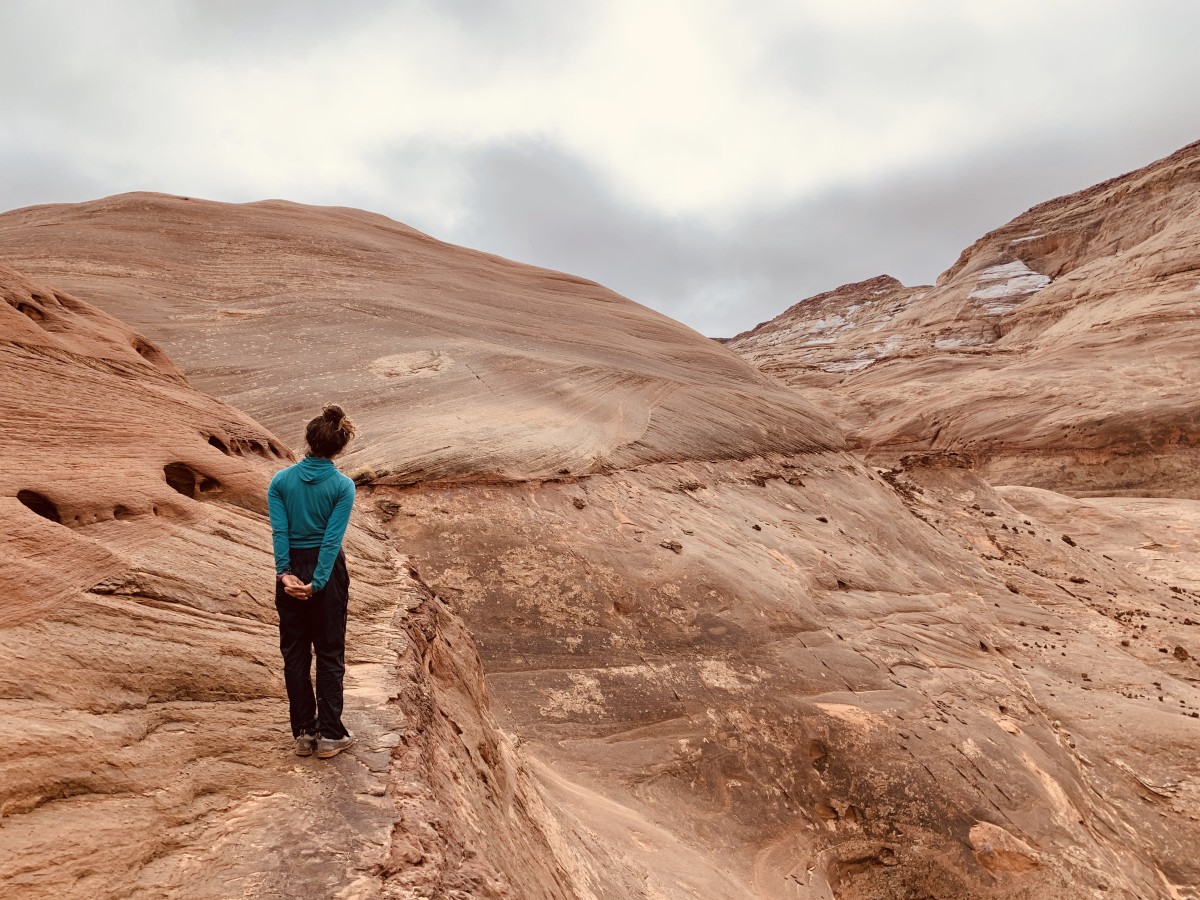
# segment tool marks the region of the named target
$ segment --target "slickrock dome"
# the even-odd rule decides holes
[[[161,348],[92,305],[0,265],[0,695],[6,746],[0,761],[0,883],[11,896],[65,898],[379,895],[387,870],[392,891],[424,896],[505,885],[505,867],[519,870],[526,897],[562,896],[586,867],[604,868],[574,829],[543,805],[534,782],[491,717],[472,639],[391,550],[356,517],[346,539],[355,586],[348,679],[362,751],[357,762],[324,773],[298,768],[287,749],[287,708],[277,656],[270,529],[264,512],[268,475],[290,459],[277,438],[242,413],[191,388]],[[479,758],[495,771],[492,788],[480,784]],[[619,872],[604,881],[618,895],[628,889]],[[501,803],[493,790],[496,778],[505,780]]]
[[[324,397],[354,408],[364,431],[346,463],[380,481],[403,483],[438,478],[515,478],[587,472],[676,459],[733,457],[841,446],[838,430],[809,404],[690,329],[583,279],[444,244],[381,216],[348,209],[318,208],[277,201],[237,205],[150,194],[130,194],[85,204],[38,207],[0,215],[0,255],[22,270],[88,297],[167,346],[198,387],[221,396],[298,445],[295,422]]]

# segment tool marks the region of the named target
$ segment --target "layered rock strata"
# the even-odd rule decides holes
[[[442,243],[384,217],[349,209],[307,207],[280,201],[235,205],[153,194],[129,194],[85,204],[36,207],[0,215],[0,256],[27,272],[90,299],[168,347],[196,385],[254,416],[294,445],[302,438],[297,427],[313,404],[334,396],[357,413],[362,439],[345,464],[375,482],[538,477],[564,470],[583,472],[682,458],[710,458],[841,446],[841,436],[826,419],[741,361],[683,326],[585,280]]]
[[[375,216],[273,203],[237,207],[137,195],[76,207],[46,207],[0,216],[0,245],[55,279],[86,287],[176,353],[189,376],[261,416],[293,443],[299,412],[336,398],[367,426],[356,456],[364,516],[350,542],[363,590],[352,701],[378,736],[337,764],[376,777],[338,796],[347,824],[325,848],[309,833],[288,840],[312,851],[294,883],[385,896],[655,897],[1171,897],[1197,891],[1194,746],[1200,734],[1195,639],[1199,598],[1182,575],[1194,566],[1193,545],[1178,536],[1158,541],[1180,584],[1117,555],[1153,517],[1130,510],[1098,540],[1051,525],[1071,500],[1045,491],[1040,500],[993,491],[966,454],[914,453],[879,471],[842,451],[836,428],[796,393],[715,344],[588,283],[449,247]],[[245,490],[231,491],[238,473],[182,459],[197,475],[170,544],[153,544],[75,591],[136,599],[165,555],[184,585],[196,572],[191,543],[221,555],[198,570],[246,588],[247,654],[271,636],[269,598],[253,585],[270,566],[266,524],[254,503],[279,458],[246,460]],[[150,887],[228,859],[225,887],[245,890],[256,856],[213,841],[212,830],[184,839],[189,861],[147,870]],[[271,816],[220,803],[204,828],[268,834]],[[25,884],[66,871],[43,842],[22,849]],[[254,723],[282,713],[279,684],[262,664]],[[227,509],[219,527],[239,549],[231,553],[191,525]],[[1031,276],[1011,269],[986,277],[986,289],[1031,286]],[[154,448],[143,465],[158,490],[170,461]],[[42,648],[40,632],[15,631],[19,660]],[[304,788],[282,780],[271,801],[280,814]],[[117,671],[176,671],[149,654]],[[47,709],[75,709],[66,690],[47,696]],[[195,427],[199,449],[232,460]],[[294,767],[275,729],[275,764]],[[464,376],[448,340],[468,362],[488,365]],[[159,653],[178,633],[155,632]],[[312,782],[336,794],[325,769]],[[30,690],[17,666],[12,691]],[[92,613],[72,616],[88,632]]]
[[[6,741],[0,765],[0,881],[12,896],[112,898],[134,896],[546,897],[614,895],[626,890],[624,875],[577,826],[556,816],[492,719],[472,641],[360,515],[346,538],[354,584],[347,685],[356,749],[328,763],[293,757],[277,648],[270,539],[264,500],[268,474],[291,458],[278,439],[247,416],[192,389],[159,347],[84,301],[0,267],[0,534],[4,534],[0,574],[0,700]]]
[[[1200,142],[1140,170],[1036,207],[977,241],[931,286],[907,288],[886,275],[799,302],[775,319],[732,339],[727,345],[768,372],[826,402],[851,433],[853,442],[880,461],[923,449],[969,452],[991,481],[1049,488],[1078,496],[1168,496],[1200,498],[1200,229]]]

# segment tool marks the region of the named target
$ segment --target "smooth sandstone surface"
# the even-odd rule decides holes
[[[823,415],[734,355],[685,327],[589,281],[445,244],[381,216],[348,209],[310,207],[278,201],[237,205],[154,194],[129,194],[84,204],[35,207],[0,215],[0,257],[23,271],[80,294],[167,346],[195,385],[253,415],[295,447],[303,439],[299,427],[313,406],[334,398],[353,410],[363,430],[361,442],[344,466],[376,481],[540,477],[565,469],[578,473],[683,458],[707,458],[841,446],[841,434]]]
[[[161,348],[86,302],[0,267],[0,535],[0,698],[6,745],[0,764],[0,882],[9,896],[57,898],[194,897],[509,897],[514,879],[526,897],[588,896],[592,881],[621,896],[625,875],[541,799],[536,783],[490,716],[472,639],[360,514],[347,538],[356,609],[350,627],[347,690],[357,748],[327,763],[293,756],[277,648],[270,535],[264,507],[268,475],[288,458],[277,438],[237,410],[191,389]]]
[[[1140,170],[1035,207],[974,243],[932,286],[906,287],[886,275],[810,298],[726,344],[766,371],[825,403],[862,449],[882,461],[916,450],[949,450],[971,454],[991,481],[1049,488],[1077,496],[1200,496],[1200,142]]]
[[[1184,498],[1074,498],[1033,485],[994,489],[985,478],[1001,463],[1074,473],[1068,454],[952,452],[930,437],[899,441],[886,468],[843,451],[837,425],[777,379],[806,383],[781,339],[777,368],[760,375],[724,348],[592,284],[441,244],[378,216],[273,202],[234,206],[146,194],[69,207],[41,207],[0,216],[0,252],[53,289],[11,274],[8,315],[24,337],[6,343],[4,457],[16,459],[0,489],[15,534],[34,529],[5,555],[28,590],[0,623],[2,699],[30,738],[6,764],[0,879],[43,896],[121,896],[132,873],[152,896],[210,883],[198,895],[572,898],[1187,897],[1199,894],[1200,594],[1195,511]],[[270,549],[260,494],[308,415],[336,398],[366,427],[347,464],[363,483],[349,550],[356,580],[349,687],[351,722],[365,742],[326,768],[290,756],[270,605]],[[860,445],[867,399],[846,390],[846,372],[821,372],[813,396],[848,422]],[[846,316],[854,292],[903,308],[921,292],[883,281],[829,295],[827,317]],[[1120,457],[1166,484],[1182,470],[1148,442]],[[1088,485],[1107,486],[1116,459],[1099,432]],[[38,339],[64,341],[50,375],[29,369]],[[55,523],[16,497],[27,489],[53,502]],[[1041,283],[1023,270],[1005,269],[1004,290]],[[126,404],[140,410],[131,431],[108,411]],[[83,810],[98,836],[71,842]],[[87,311],[85,329],[46,298]],[[124,459],[117,477],[96,465],[96,455]],[[148,339],[84,304],[88,299],[138,328]]]

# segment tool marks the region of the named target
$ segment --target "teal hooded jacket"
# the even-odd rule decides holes
[[[355,483],[339,471],[328,458],[310,456],[274,474],[268,489],[268,506],[272,530],[274,554],[277,574],[290,571],[290,548],[320,548],[317,565],[311,582],[314,592],[322,589],[328,581],[346,531],[355,495]]]

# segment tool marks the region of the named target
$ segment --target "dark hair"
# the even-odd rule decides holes
[[[322,414],[310,421],[307,426],[305,435],[310,455],[327,458],[332,458],[342,451],[356,433],[355,426],[340,406],[328,402],[323,408]]]

